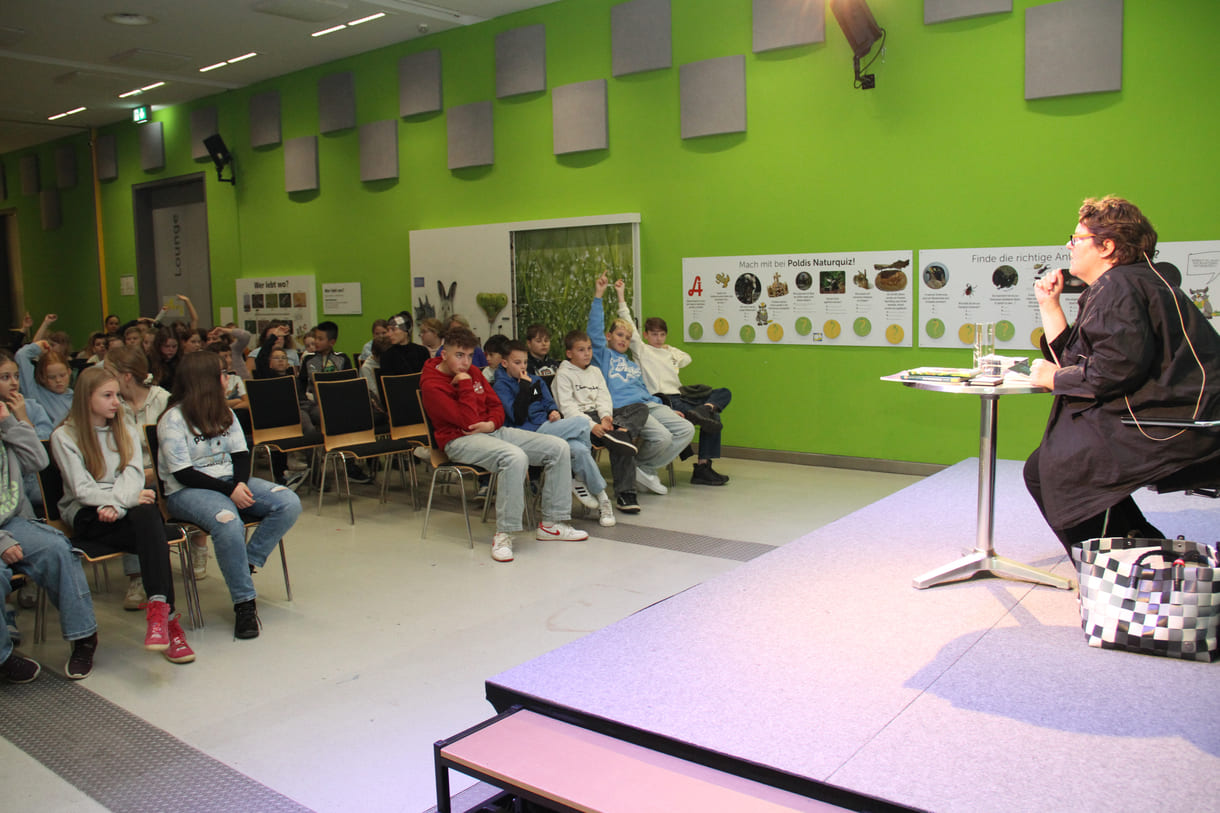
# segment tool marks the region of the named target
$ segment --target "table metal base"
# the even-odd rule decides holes
[[[992,551],[975,550],[955,561],[926,573],[913,580],[913,586],[918,589],[922,589],[949,582],[967,579],[979,573],[984,573],[1000,577],[1020,580],[1062,589],[1075,589],[1076,581],[1062,578],[1050,573],[999,555]]]

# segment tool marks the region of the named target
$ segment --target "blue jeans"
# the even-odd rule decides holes
[[[699,401],[692,401],[685,399],[678,395],[666,396],[672,409],[685,413],[694,407],[709,404],[714,405],[718,411],[722,411],[729,405],[732,396],[730,390],[723,388],[714,388],[705,400]],[[721,432],[704,429],[700,429],[698,460],[710,460],[719,458],[721,451]]]
[[[655,474],[658,468],[663,467],[675,458],[690,442],[694,434],[694,426],[683,417],[679,416],[665,404],[648,402],[649,415],[641,434],[640,450],[636,458],[637,466],[649,473]]]
[[[575,416],[552,422],[545,422],[535,430],[539,433],[561,438],[567,442],[570,451],[572,476],[583,481],[593,495],[598,495],[606,489],[606,483],[595,460],[593,459],[589,437],[591,433],[589,419],[583,416]]]
[[[545,472],[542,493],[542,521],[549,524],[571,518],[571,454],[568,444],[560,438],[516,428],[502,427],[491,433],[478,433],[456,438],[448,443],[444,450],[452,461],[479,466],[499,473],[496,500],[497,532],[511,533],[523,530],[524,496],[525,482],[529,465],[543,465]]]
[[[212,537],[215,555],[234,605],[257,597],[248,566],[262,567],[270,553],[294,524],[301,512],[301,507],[297,494],[284,487],[252,476],[247,483],[255,499],[255,504],[243,511],[246,515],[260,519],[247,544],[245,528],[238,510],[229,495],[207,489],[185,488],[168,496],[167,501],[171,516],[197,525]]]
[[[10,578],[14,572],[24,573],[45,590],[52,604],[58,608],[61,628],[65,640],[73,641],[88,637],[97,631],[90,591],[79,561],[66,537],[50,526],[13,516],[3,525],[2,530],[7,531],[22,548],[23,556],[21,561],[11,566],[0,561],[0,604],[11,593]],[[13,647],[6,625],[0,627],[0,663],[8,659]]]

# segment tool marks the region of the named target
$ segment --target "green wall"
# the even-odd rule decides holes
[[[1165,240],[1216,239],[1220,58],[1211,40],[1220,28],[1220,5],[1212,0],[1125,0],[1123,91],[1027,102],[1023,99],[1024,9],[1039,2],[1017,0],[1013,13],[924,27],[921,4],[912,0],[869,0],[875,15],[888,30],[888,48],[872,92],[853,89],[850,51],[828,11],[826,43],[752,55],[750,0],[673,0],[673,68],[620,78],[610,77],[610,0],[567,0],[468,28],[440,34],[152,114],[165,125],[167,168],[158,174],[139,171],[136,125],[116,125],[121,176],[101,190],[111,308],[134,316],[134,297],[118,297],[118,276],[134,267],[131,185],[206,170],[215,306],[232,304],[235,278],[273,274],[315,273],[319,282],[362,280],[366,315],[341,319],[341,349],[356,349],[372,319],[410,305],[408,234],[410,229],[640,211],[643,311],[681,325],[681,258],[691,256],[1056,243],[1071,231],[1080,199],[1109,192],[1129,197],[1145,209]],[[733,388],[726,443],[757,448],[947,463],[977,452],[977,400],[919,392],[877,382],[878,376],[918,364],[962,364],[966,350],[700,345],[687,378]],[[445,107],[494,98],[494,38],[502,30],[546,23],[548,87],[603,77],[609,79],[610,149],[562,157],[552,156],[550,92],[495,101],[495,166],[451,172],[446,168],[445,116],[436,113],[399,120],[400,176],[396,182],[359,183],[358,131],[319,136],[320,189],[316,193],[284,194],[282,147],[252,149],[247,142],[249,97],[271,89],[281,92],[284,139],[317,133],[317,78],[336,71],[354,71],[359,124],[397,117],[397,61],[404,53],[441,48]],[[746,54],[748,132],[684,141],[679,138],[678,67],[682,63],[731,54]],[[189,160],[189,110],[214,105],[236,164],[238,186],[216,183],[210,163]],[[1038,442],[1049,400],[1038,396],[1003,399],[1000,455],[1021,458]],[[70,249],[56,241],[89,244],[91,228],[23,244],[27,269]],[[28,296],[49,302],[63,288],[27,281]],[[96,271],[77,258],[80,287],[96,286]],[[83,335],[98,319],[89,313],[73,331]],[[16,157],[6,156],[12,191]]]

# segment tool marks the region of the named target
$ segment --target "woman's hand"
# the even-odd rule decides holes
[[[1052,362],[1042,359],[1037,359],[1032,362],[1030,376],[1031,382],[1036,386],[1042,387],[1049,390],[1053,390],[1055,373],[1062,368]]]
[[[1064,287],[1064,281],[1061,269],[1054,269],[1041,278],[1034,281],[1034,289],[1037,302],[1041,306],[1045,303],[1057,304]]]
[[[117,509],[112,506],[103,506],[98,509],[97,514],[100,521],[110,523],[117,521],[119,517]]]
[[[253,495],[246,483],[238,483],[231,493],[230,498],[238,509],[243,509],[248,508],[254,505],[255,500]]]

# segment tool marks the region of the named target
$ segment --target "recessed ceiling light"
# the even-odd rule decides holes
[[[84,111],[88,108],[81,106],[55,115],[49,116],[47,120],[51,121],[55,120]]]
[[[257,55],[257,52],[250,52],[240,56],[227,60],[227,64],[234,64],[248,59],[253,57]]]
[[[317,38],[343,29],[347,27],[346,24],[340,24],[335,26],[312,33],[311,37]]]
[[[163,86],[166,84],[163,80],[140,88],[141,91],[149,91]]]
[[[155,18],[143,14],[122,12],[117,12],[104,15],[104,19],[109,22],[120,25],[133,26],[139,26],[148,25],[157,22]]]
[[[225,61],[223,61],[199,69],[199,72],[206,72],[217,69],[223,67],[229,63]]]
[[[348,26],[356,26],[366,22],[372,21],[386,16],[386,12],[380,12],[348,22]]]

